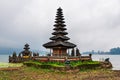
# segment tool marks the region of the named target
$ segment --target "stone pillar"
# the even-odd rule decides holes
[[[89,54],[90,59],[92,60],[92,54]]]

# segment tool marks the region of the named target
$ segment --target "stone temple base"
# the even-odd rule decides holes
[[[26,61],[32,60],[44,62],[50,62],[48,61],[53,62],[55,61],[56,62],[65,62],[66,60],[73,61],[85,61],[92,60],[91,56],[72,56],[74,57],[70,56],[37,56],[25,57],[21,57],[15,56],[17,57],[9,57],[9,62],[12,63],[20,63]]]

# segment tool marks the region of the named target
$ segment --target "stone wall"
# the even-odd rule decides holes
[[[85,61],[92,60],[91,56],[9,56],[9,62],[12,63],[18,63],[26,61],[33,60],[44,62],[49,62],[47,61],[55,62],[53,61],[58,62],[65,62],[66,60],[73,61],[80,61],[78,60]]]

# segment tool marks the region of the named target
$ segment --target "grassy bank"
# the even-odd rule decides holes
[[[91,69],[91,67],[95,67],[95,65],[99,65],[100,63],[96,61],[87,61],[83,62],[79,61],[74,62],[70,62],[70,65],[73,67],[79,67],[76,69],[64,70],[58,71],[60,70],[49,69],[49,67],[65,67],[65,63],[53,62],[41,62],[33,61],[29,61],[24,63],[26,65],[18,64],[11,64],[10,62],[9,66],[5,63],[6,64],[2,63],[0,64],[3,68],[3,65],[7,65],[5,68],[4,66],[5,70],[0,70],[0,80],[119,80],[120,78],[120,71],[112,71],[112,70],[95,68]],[[16,69],[15,69],[16,67],[21,67]],[[81,67],[82,69],[77,69]],[[83,66],[84,68],[82,68]],[[90,70],[89,68],[90,66]],[[14,69],[11,69],[12,68]],[[43,68],[45,69],[42,69]]]
[[[70,67],[68,68],[73,69],[94,69],[100,67],[100,62],[96,61],[83,61],[85,62],[77,61],[73,61],[69,63],[71,64],[67,64],[60,62],[44,62],[30,61],[26,61],[28,62],[24,62],[23,64],[29,67],[32,66],[33,67],[45,69],[53,69],[62,70],[66,70],[67,67],[65,66],[69,65]]]
[[[48,69],[38,69],[34,67],[28,67],[24,66],[20,69],[15,71],[0,71],[0,80],[119,80],[120,78],[120,71],[115,71],[100,69],[102,70],[91,70],[77,71],[73,71],[65,72],[55,71]]]

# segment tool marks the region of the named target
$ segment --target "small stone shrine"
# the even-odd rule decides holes
[[[9,62],[11,63],[22,62],[26,61],[31,60],[32,56],[32,52],[28,50],[30,49],[28,44],[25,44],[24,48],[23,49],[25,50],[20,53],[19,53],[18,57],[17,54],[14,52],[12,56],[9,56]]]

